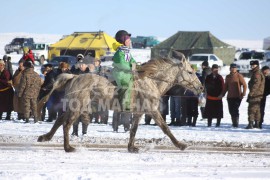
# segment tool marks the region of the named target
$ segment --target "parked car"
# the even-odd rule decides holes
[[[194,54],[189,57],[189,63],[192,64],[196,65],[198,70],[199,71],[203,70],[201,69],[201,65],[203,61],[208,61],[210,68],[213,64],[217,64],[219,67],[223,67],[224,64],[223,61],[214,54]]]
[[[250,61],[254,60],[258,60],[260,64],[265,60],[264,57],[264,52],[253,51],[249,51],[247,52],[242,52],[239,56],[239,57],[235,62],[236,65],[237,63],[238,70],[243,76],[248,77],[249,77],[251,69],[250,65]]]
[[[30,48],[31,50],[33,47],[34,42],[33,38],[14,38],[11,43],[6,45],[4,49],[5,49],[6,54],[13,53],[11,52],[16,52],[18,54],[22,54],[23,52],[23,48],[26,47]]]
[[[57,69],[61,61],[62,62],[67,62],[70,66],[70,68],[77,63],[77,61],[76,57],[72,56],[64,55],[60,55],[62,56],[56,56],[47,63],[53,64],[52,65],[54,69]],[[44,64],[41,68],[41,70],[42,72],[44,68]]]
[[[35,59],[36,60],[40,62],[40,64],[44,64],[44,60],[45,62],[48,58],[48,53],[49,45],[52,43],[34,43],[33,46],[32,52],[33,52]]]

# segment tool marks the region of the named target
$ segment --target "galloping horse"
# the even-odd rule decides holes
[[[158,110],[160,97],[166,93],[172,86],[179,85],[194,92],[195,94],[199,94],[203,88],[199,80],[189,64],[181,53],[174,51],[173,52],[172,58],[162,58],[150,61],[141,66],[137,78],[134,78],[134,87],[132,90],[132,102],[130,111],[133,113],[133,119],[128,146],[128,152],[138,152],[139,149],[134,145],[136,133],[141,116],[145,113],[151,114],[155,122],[170,139],[177,148],[183,150],[188,146],[184,143],[180,142],[176,139],[163,119],[159,111]],[[47,101],[50,95],[54,90],[63,89],[65,90],[65,102],[69,102],[69,106],[66,106],[66,110],[55,122],[51,130],[46,134],[38,137],[38,142],[49,141],[53,136],[58,128],[63,124],[64,140],[64,148],[66,152],[72,152],[76,149],[69,144],[69,130],[73,123],[77,120],[81,113],[89,113],[89,109],[94,104],[99,104],[100,107],[119,111],[119,103],[117,93],[118,88],[105,78],[91,74],[76,75],[68,74],[62,74],[56,81],[50,93],[39,102],[43,103]]]

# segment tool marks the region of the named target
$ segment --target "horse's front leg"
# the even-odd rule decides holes
[[[182,150],[186,149],[187,145],[184,143],[178,141],[174,136],[170,130],[168,126],[164,120],[163,119],[159,111],[154,111],[156,112],[152,112],[152,116],[156,124],[161,128],[164,133],[165,134],[169,137],[174,145],[178,148]]]
[[[37,141],[39,142],[50,141],[59,127],[61,126],[66,118],[65,115],[65,113],[64,113],[59,117],[57,118],[53,126],[50,131],[46,134],[39,136]]]
[[[140,123],[140,119],[142,115],[143,114],[136,114],[138,113],[134,114],[133,119],[132,126],[130,132],[130,137],[128,145],[128,151],[132,153],[137,153],[139,150],[139,148],[135,147],[134,142],[135,144],[135,137],[138,127],[139,121]]]
[[[64,122],[63,125],[64,141],[64,148],[66,152],[74,152],[75,150],[75,148],[70,145],[69,138],[69,131],[74,122],[79,118],[79,113],[77,112],[71,112],[73,113],[69,113],[72,115],[68,118],[70,118],[69,120]]]

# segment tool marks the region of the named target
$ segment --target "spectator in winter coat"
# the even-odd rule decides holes
[[[24,54],[22,58],[24,61],[28,61],[28,60],[32,61],[32,64],[35,64],[35,61],[34,56],[32,52],[32,50],[27,47],[24,47],[23,51],[24,49]]]
[[[34,66],[32,62],[32,61],[27,60],[29,61],[25,61],[24,64],[25,70],[23,71],[23,75],[22,75],[18,90],[18,95],[19,99],[21,96],[22,100],[24,109],[24,113],[25,121],[27,124],[29,121],[30,113],[30,109],[34,117],[34,121],[35,123],[39,121],[38,117],[37,116],[37,100],[40,90],[42,81],[39,75],[39,74],[34,71]]]
[[[11,118],[11,112],[13,109],[13,96],[14,92],[11,83],[12,85],[10,74],[5,68],[5,62],[2,60],[0,60],[0,119],[1,121],[3,112],[7,112],[5,120],[10,120]]]
[[[213,118],[217,118],[216,128],[220,126],[221,118],[223,118],[223,109],[222,98],[222,94],[224,87],[224,81],[221,75],[218,74],[218,65],[216,64],[215,63],[212,67],[212,73],[206,77],[205,81],[206,99],[206,103],[204,115],[208,120],[208,127],[211,127]]]
[[[73,126],[73,130],[72,135],[78,136],[78,130],[79,122],[82,122],[82,133],[83,135],[87,134],[87,132],[88,126],[90,122],[90,117],[89,112],[82,112],[78,119],[74,122]],[[78,61],[78,65],[79,69],[76,71],[78,75],[80,74],[84,74],[89,73],[88,65],[91,64],[88,57],[86,55],[86,57]]]
[[[13,69],[11,61],[11,57],[6,55],[5,56],[4,54],[3,59],[5,63],[5,69],[10,73],[11,79],[13,75]]]
[[[263,97],[261,101],[260,108],[261,113],[261,117],[259,125],[259,128],[262,128],[262,124],[264,121],[265,108],[266,102],[266,98],[270,93],[270,68],[267,66],[263,66],[261,70],[265,77],[265,84]]]
[[[17,70],[15,72],[13,76],[12,81],[13,87],[15,91],[14,95],[13,100],[14,111],[17,112],[17,118],[18,120],[25,119],[24,116],[24,111],[22,102],[22,98],[20,97],[19,99],[18,94],[18,90],[22,75],[25,68],[23,65],[24,61],[22,60],[19,61],[19,66]]]
[[[251,73],[251,77],[249,82],[248,83],[249,92],[247,102],[249,103],[248,110],[248,119],[249,123],[246,129],[252,129],[253,127],[253,123],[255,120],[255,124],[254,126],[255,128],[259,128],[259,122],[261,119],[261,114],[260,107],[261,99],[263,98],[265,82],[265,78],[259,68],[259,62],[256,60],[252,60],[254,61],[250,61],[251,69],[252,69]]]
[[[95,119],[95,123],[98,123],[107,124],[108,120],[109,112],[109,110],[100,109],[100,111],[98,108],[98,111],[92,114],[91,115],[91,122],[94,117]],[[94,67],[90,68],[94,70],[89,70],[92,72],[89,72],[103,77],[104,77],[108,79],[107,74],[106,76],[104,68],[101,65],[101,60],[96,58],[95,60],[94,58]]]
[[[203,86],[205,86],[205,80],[208,75],[211,74],[211,67],[210,69],[208,61],[203,61],[202,66],[201,64],[202,70],[202,74],[200,78],[200,80]],[[204,113],[205,107],[200,107],[201,115],[202,115],[202,119],[206,118],[204,117]]]
[[[188,119],[187,124],[188,126],[192,126],[195,127],[196,125],[197,120],[198,116],[198,96],[196,96],[193,92],[189,91],[187,91],[186,96],[187,96],[186,99],[187,118]],[[193,70],[196,74],[199,79],[201,79],[199,74],[197,72],[197,67],[193,65],[191,66]]]
[[[50,92],[53,87],[54,81],[55,83],[56,74],[53,68],[52,64],[46,64],[42,66],[44,66],[44,71],[47,73],[44,73],[44,77],[45,76],[43,84],[42,84],[38,99],[40,100]],[[52,122],[54,118],[55,120],[56,118],[57,112],[54,110],[52,102],[52,101],[51,97],[46,104],[44,106],[42,110],[42,115],[41,120],[44,121],[45,119],[46,107],[48,110],[48,117],[47,122]]]
[[[232,124],[233,127],[238,127],[239,121],[239,108],[242,100],[246,93],[247,85],[242,75],[237,72],[237,65],[233,63],[233,64],[230,65],[230,74],[226,76],[225,81],[225,87],[223,93],[223,97],[228,91],[227,97],[229,112],[231,116]]]

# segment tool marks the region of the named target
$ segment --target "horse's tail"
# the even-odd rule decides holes
[[[39,101],[37,105],[37,114],[39,119],[41,116],[41,111],[46,102],[48,101],[51,95],[54,91],[55,90],[60,90],[65,88],[67,83],[76,76],[78,75],[64,73],[60,75],[59,75],[56,81],[54,82],[52,90],[45,96],[40,100]]]

